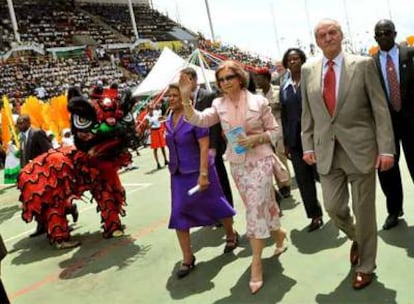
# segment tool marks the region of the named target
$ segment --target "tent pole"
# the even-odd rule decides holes
[[[213,24],[211,18],[210,10],[208,2],[208,0],[205,0],[205,4],[208,17],[210,27],[211,35],[212,40],[215,41],[216,39],[215,40],[215,35],[213,27]]]
[[[212,90],[211,86],[208,80],[205,72],[205,68],[204,63],[201,57],[201,54],[198,48],[197,50],[196,50],[200,65],[202,72],[203,77],[208,91],[209,91],[211,94]]]
[[[7,0],[9,11],[10,16],[12,23],[12,25],[14,33],[15,38],[18,43],[20,43],[21,42],[20,37],[18,30],[18,26],[15,13],[13,4],[12,0]]]
[[[131,21],[133,30],[137,41],[139,40],[139,34],[137,29],[136,20],[135,22],[135,17],[131,0],[128,0],[128,4],[130,13]]]

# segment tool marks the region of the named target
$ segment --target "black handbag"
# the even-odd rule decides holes
[[[10,302],[8,298],[7,294],[2,281],[0,277],[0,303],[3,304],[9,304]],[[5,245],[1,235],[0,236],[0,262],[1,262],[8,252]]]
[[[0,303],[3,304],[10,304],[10,302],[7,294],[2,281],[0,278]]]
[[[8,252],[1,235],[0,236],[0,261],[2,261],[5,256],[6,256]]]

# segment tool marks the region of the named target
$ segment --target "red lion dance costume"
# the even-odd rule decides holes
[[[68,96],[68,109],[71,114],[71,128],[75,141],[75,147],[64,147],[49,151],[37,157],[24,167],[20,174],[18,181],[18,187],[21,191],[20,199],[23,203],[22,219],[30,223],[34,218],[46,228],[49,241],[58,248],[70,248],[80,244],[70,240],[70,232],[66,215],[72,209],[72,200],[80,198],[85,191],[90,191],[98,206],[96,210],[100,211],[103,225],[103,234],[104,238],[115,237],[123,235],[123,227],[119,217],[125,215],[125,192],[119,178],[118,171],[121,167],[126,166],[131,162],[131,155],[127,148],[136,149],[138,145],[133,116],[131,110],[134,105],[129,91],[124,93],[121,97],[117,89],[105,89],[97,87],[88,99],[80,94],[77,89],[70,89]]]

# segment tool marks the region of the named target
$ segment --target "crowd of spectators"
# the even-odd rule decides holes
[[[64,1],[60,0],[50,1],[42,0],[40,1],[28,0],[14,2],[14,9],[19,30],[20,39],[22,43],[36,43],[40,45],[44,48],[50,48],[70,46],[74,43],[73,38],[76,36],[88,36],[94,40],[98,44],[105,44],[120,43],[124,41],[112,30],[103,23],[99,22],[91,15],[72,5],[70,1]],[[0,17],[2,21],[3,33],[2,35],[6,41],[14,40],[9,11],[4,9],[0,11]],[[5,47],[10,47],[5,44],[0,52],[6,52]]]
[[[73,35],[85,35],[91,37],[97,43],[94,47],[95,55],[90,55],[88,46],[86,51],[69,58],[56,58],[48,53],[41,55],[32,53],[14,55],[11,59],[1,62],[2,72],[0,78],[2,85],[0,89],[0,95],[6,94],[12,102],[22,101],[31,94],[43,99],[62,94],[69,86],[75,85],[88,87],[99,81],[110,84],[114,82],[121,83],[129,82],[129,85],[137,84],[148,75],[160,55],[161,50],[139,48],[133,51],[129,49],[106,49],[107,44],[122,42],[124,38],[131,40],[133,35],[128,8],[127,4],[77,4],[73,1],[22,0],[14,3],[15,11],[19,26],[19,31],[22,44],[35,43],[43,48],[73,46]],[[174,27],[181,27],[172,20],[147,6],[133,5],[139,33],[141,38],[147,38],[155,42],[162,40],[176,40],[167,33]],[[196,46],[222,59],[233,59],[252,66],[271,66],[270,61],[252,55],[234,46],[229,46],[214,44],[199,34],[197,45],[183,43],[183,48],[174,49],[182,58],[187,58]],[[10,18],[7,10],[1,10],[0,15],[2,22],[0,26],[0,55],[10,49],[15,43]],[[210,67],[214,67],[214,63],[210,61]]]
[[[133,7],[136,25],[140,38],[147,39],[154,41],[165,41],[174,40],[175,38],[168,33],[177,25],[174,21],[154,10],[148,6],[136,4]],[[134,39],[134,32],[131,25],[129,7],[125,4],[104,3],[99,5],[88,3],[84,3],[79,5],[83,10],[100,17],[102,21],[106,23],[123,35],[131,39]]]
[[[72,1],[57,0],[53,1],[42,0],[38,1],[32,0],[17,1],[13,4],[19,29],[21,43],[36,43],[46,48],[64,47],[74,45],[74,36],[89,36],[98,44],[103,45],[127,42],[132,42],[136,39],[131,25],[129,9],[126,4],[95,4],[82,3],[74,5]],[[168,41],[177,39],[170,34],[174,27],[179,26],[175,22],[148,6],[135,4],[134,9],[135,19],[140,38],[145,38],[154,41]],[[4,53],[10,49],[10,42],[15,42],[10,18],[8,10],[0,10],[0,17],[1,23],[0,28],[1,40],[5,43],[0,43],[0,54]]]
[[[9,28],[5,26],[8,22],[6,19],[1,19],[0,28],[0,56],[1,56],[11,50],[11,42],[14,40],[13,31],[9,29]]]
[[[16,61],[2,64],[2,72],[0,75],[0,83],[2,83],[2,93],[6,93],[11,100],[20,101],[31,95],[44,99],[62,94],[69,86],[76,85],[80,87],[89,87],[99,81],[108,83],[125,81],[122,73],[117,67],[113,67],[109,62],[90,59],[85,55],[79,57],[65,58],[42,57],[28,58],[23,57]]]
[[[119,54],[120,60],[123,67],[136,74],[144,77],[148,74],[156,62],[161,53],[160,50],[144,49],[135,52],[124,51]]]

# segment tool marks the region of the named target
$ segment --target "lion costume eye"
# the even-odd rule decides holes
[[[84,129],[88,128],[92,125],[92,121],[89,120],[76,114],[73,115],[73,120],[74,126],[78,129]]]
[[[131,113],[127,113],[127,115],[122,119],[127,122],[132,122],[133,120],[133,115]]]

